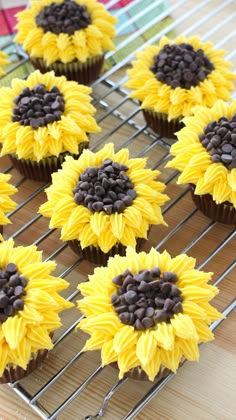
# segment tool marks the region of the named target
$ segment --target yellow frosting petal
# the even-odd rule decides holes
[[[180,313],[180,314],[174,316],[171,320],[171,324],[174,330],[175,334],[179,337],[186,339],[192,339],[197,340],[198,336],[196,331],[195,324],[188,315],[185,315]]]
[[[167,324],[164,322],[162,322],[158,324],[157,328],[154,332],[153,335],[158,345],[166,350],[171,350],[174,348],[174,344],[175,338],[173,327],[171,324]]]
[[[16,349],[18,344],[24,336],[26,327],[25,322],[23,318],[18,316],[13,316],[15,317],[9,317],[2,325],[2,330],[4,334],[5,339],[11,349]]]
[[[114,338],[114,342],[113,345],[114,349],[117,354],[127,350],[128,347],[132,347],[137,344],[138,338],[138,334],[134,329],[132,326],[123,326],[116,334]]]

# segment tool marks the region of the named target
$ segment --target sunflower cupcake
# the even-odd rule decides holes
[[[148,46],[144,51],[137,53],[137,60],[132,63],[132,68],[127,71],[129,79],[126,85],[134,91],[129,96],[140,101],[144,117],[148,125],[159,135],[175,139],[175,132],[179,130],[183,126],[181,121],[183,117],[191,115],[194,106],[199,105],[210,107],[214,104],[217,99],[229,100],[231,92],[234,88],[233,80],[236,80],[236,75],[229,70],[232,64],[224,59],[225,51],[214,49],[212,42],[201,42],[199,36],[194,36],[187,38],[182,35],[172,41],[165,36],[161,38],[159,45]]]
[[[236,100],[229,105],[219,99],[212,108],[200,107],[195,107],[193,116],[184,118],[185,127],[177,133],[178,141],[171,147],[170,152],[174,157],[166,166],[170,168],[175,168],[182,172],[177,181],[178,184],[190,183],[192,198],[199,209],[208,217],[216,221],[229,224],[236,224]]]
[[[52,338],[53,332],[61,326],[61,321],[58,314],[65,309],[72,307],[74,305],[67,301],[57,293],[66,288],[69,284],[64,280],[52,276],[51,272],[55,269],[56,265],[54,261],[42,262],[42,252],[37,250],[36,246],[31,245],[26,247],[21,246],[15,247],[13,239],[10,239],[0,244],[0,352],[1,356],[0,361],[0,383],[13,382],[27,375],[38,366],[39,366],[47,354],[48,350],[53,348]]]
[[[0,77],[4,75],[5,73],[2,67],[8,63],[7,57],[7,53],[6,55],[3,51],[0,51]]]
[[[150,227],[154,224],[165,224],[160,208],[168,199],[167,195],[161,193],[166,186],[162,183],[155,180],[159,174],[158,170],[145,169],[147,158],[130,159],[128,149],[122,149],[115,154],[113,144],[108,144],[95,154],[89,150],[84,150],[78,161],[68,156],[60,171],[52,175],[53,183],[46,191],[48,201],[40,207],[39,212],[44,216],[50,218],[50,228],[61,228],[61,240],[67,241],[73,250],[81,256],[98,264],[105,264],[109,256],[117,253],[124,255],[127,246],[140,247],[147,238]]]
[[[186,360],[199,361],[199,343],[210,341],[215,337],[209,328],[211,322],[222,317],[220,313],[209,304],[210,300],[219,293],[217,288],[207,284],[213,274],[200,271],[195,268],[196,260],[184,254],[171,258],[168,252],[158,253],[153,247],[149,253],[136,253],[134,249],[128,246],[125,257],[117,256],[109,259],[106,267],[99,267],[95,269],[94,274],[89,276],[89,281],[78,286],[84,298],[78,301],[78,308],[86,317],[76,326],[91,336],[86,343],[82,351],[95,350],[101,350],[102,365],[118,364],[120,379],[127,374],[135,379],[160,379],[165,376],[171,371],[176,373],[179,366]]]
[[[61,165],[67,153],[78,157],[82,151],[88,144],[88,134],[100,131],[93,116],[96,110],[91,104],[90,88],[72,81],[67,81],[64,76],[56,77],[53,72],[42,74],[37,70],[29,75],[27,80],[13,79],[11,87],[4,87],[0,89],[1,102],[0,117],[0,143],[2,143],[1,156],[8,155],[16,168],[24,175],[29,178],[41,181],[50,181],[52,172],[56,171]]]
[[[31,1],[30,8],[17,14],[18,22],[17,26],[18,32],[14,40],[22,45],[27,52],[34,67],[40,70],[44,73],[50,70],[54,70],[56,75],[65,75],[68,80],[74,80],[84,84],[89,84],[99,76],[103,65],[105,52],[111,50],[115,49],[112,39],[114,38],[116,33],[115,28],[116,18],[109,13],[102,4],[94,0],[43,0],[39,1]]]
[[[0,173],[0,240],[2,239],[1,234],[3,231],[3,226],[7,224],[12,223],[11,222],[7,216],[6,213],[15,209],[17,205],[10,197],[18,191],[17,188],[12,185],[8,182],[11,178],[11,175],[7,174]]]

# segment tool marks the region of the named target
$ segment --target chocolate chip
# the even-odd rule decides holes
[[[135,313],[136,309],[137,308],[135,304],[132,304],[128,306],[129,313],[130,312]]]
[[[7,296],[4,294],[0,294],[0,308],[6,308],[9,303],[9,299],[8,296]]]
[[[146,291],[150,289],[148,284],[144,281],[142,280],[138,287],[138,290],[141,291]]]
[[[103,210],[109,215],[111,215],[113,211],[113,206],[114,205],[111,204],[103,206]]]
[[[14,311],[14,309],[12,305],[9,305],[5,307],[4,310],[4,314],[8,316],[8,317],[12,315],[13,315]]]
[[[21,284],[21,280],[20,279],[19,274],[13,274],[9,279],[9,286],[14,287]]]
[[[174,301],[168,298],[165,300],[165,301],[163,309],[166,311],[168,311],[172,309],[174,307],[175,303]]]
[[[173,287],[170,283],[165,283],[161,285],[161,292],[163,296],[168,296],[172,290],[172,286]],[[178,289],[177,286],[176,289]]]
[[[116,304],[120,303],[120,297],[116,295],[113,294],[112,297],[112,303],[113,305]]]
[[[6,268],[6,272],[10,274],[12,274],[16,273],[17,269],[17,267],[14,263],[11,263],[7,264]]]
[[[153,317],[154,313],[154,308],[152,307],[147,307],[145,314],[146,317]]]
[[[123,312],[119,314],[119,318],[123,323],[128,324],[130,323],[130,313],[128,312]]]
[[[162,273],[162,277],[164,281],[169,282],[177,282],[178,280],[178,278],[176,274],[171,272],[165,271]]]
[[[146,312],[146,309],[144,308],[139,308],[134,311],[136,312],[134,312],[138,319],[142,319],[144,316]]]
[[[172,310],[173,310],[174,313],[177,314],[181,312],[183,312],[183,307],[181,303],[182,302],[177,302],[179,303],[176,303]]]
[[[166,312],[167,311],[162,310],[158,310],[160,311],[157,311],[154,318],[156,318],[154,319],[160,322],[163,322],[164,320],[164,322],[168,320],[168,316]]]
[[[135,322],[135,326],[134,324],[136,330],[144,330],[145,328],[141,321],[139,320],[141,319],[137,319]]]
[[[0,288],[2,288],[5,284],[6,286],[7,280],[7,278],[0,278]]]
[[[173,285],[171,285],[171,287],[170,296],[171,296],[175,297],[180,296],[181,292],[180,290],[177,286]]]
[[[160,273],[161,273],[160,269],[157,267],[153,267],[150,271],[151,274],[154,278],[159,277],[160,277]]]
[[[123,275],[117,275],[117,276],[113,278],[112,282],[115,284],[120,286],[123,285]]]
[[[138,299],[137,293],[131,290],[124,294],[125,299],[128,304],[132,304],[136,302]]]
[[[14,295],[17,296],[21,296],[23,294],[24,290],[24,289],[23,287],[19,285],[20,286],[16,286],[14,290]]]

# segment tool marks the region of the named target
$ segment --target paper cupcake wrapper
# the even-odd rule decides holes
[[[112,257],[117,254],[121,256],[125,256],[126,254],[126,246],[125,246],[120,243],[119,243],[112,247],[108,253],[104,253],[100,248],[92,246],[89,246],[83,249],[82,249],[79,241],[77,240],[70,240],[72,241],[68,241],[68,244],[73,251],[78,255],[83,258],[95,264],[102,265],[106,265],[107,261],[108,261],[109,257]],[[140,251],[147,240],[143,238],[137,238],[136,252]]]
[[[51,182],[51,177],[52,173],[60,169],[64,160],[66,155],[74,156],[75,159],[79,157],[83,150],[88,147],[88,142],[83,142],[78,145],[78,154],[72,155],[69,152],[61,153],[58,157],[54,156],[47,157],[38,162],[37,161],[33,161],[29,159],[19,159],[14,155],[8,155],[14,167],[24,176],[30,179],[37,181]]]
[[[190,184],[190,189],[193,201],[199,210],[206,216],[215,221],[226,224],[236,225],[236,210],[233,205],[233,204],[228,202],[224,202],[220,204],[216,204],[211,195],[209,194],[202,195],[198,195],[194,194],[195,190],[195,185]]]
[[[177,140],[175,133],[180,130],[184,127],[184,125],[181,121],[181,118],[174,119],[170,121],[168,121],[168,115],[164,113],[157,113],[153,111],[146,109],[142,109],[143,115],[145,120],[148,125],[154,132],[162,137],[165,137],[171,139]]]
[[[12,383],[21,379],[29,375],[30,373],[41,365],[43,361],[46,357],[48,353],[48,350],[44,349],[42,349],[37,352],[34,358],[32,358],[25,369],[19,366],[6,368],[0,378],[0,384]]]
[[[48,66],[42,58],[30,58],[32,64],[35,68],[40,70],[42,74],[54,70],[56,76],[60,76],[64,75],[68,80],[72,80],[76,81],[81,84],[89,85],[98,77],[101,72],[103,66],[104,60],[104,55],[98,55],[90,58],[84,63],[77,61],[67,63],[63,63],[58,61]]]

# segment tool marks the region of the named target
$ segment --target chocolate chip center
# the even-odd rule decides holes
[[[208,74],[214,69],[213,65],[204,53],[202,49],[195,51],[192,45],[187,43],[180,43],[182,44],[165,45],[155,57],[154,55],[154,64],[150,69],[155,75],[157,79],[161,82],[171,86],[174,89],[178,87],[189,89],[193,86],[197,86],[202,81],[207,78]]]
[[[120,213],[124,211],[126,207],[132,205],[133,201],[136,197],[136,193],[130,180],[130,179],[126,173],[128,167],[112,161],[111,159],[106,159],[101,166],[88,168],[85,172],[80,175],[79,180],[74,191],[74,199],[77,204],[83,205],[93,212],[98,212],[103,211],[109,215],[116,212]]]
[[[236,168],[236,114],[229,120],[225,117],[220,118],[218,121],[213,121],[208,124],[204,129],[204,133],[199,136],[200,141],[207,151],[210,153],[212,162],[216,163],[221,162],[227,169],[231,169]]]
[[[150,270],[143,270],[134,276],[128,269],[122,274],[115,277],[112,281],[118,287],[117,294],[112,295],[112,303],[115,310],[119,315],[119,319],[125,324],[134,326],[135,330],[142,330],[153,327],[158,322],[169,322],[174,315],[183,311],[182,304],[181,291],[175,284],[179,278],[175,273],[166,271],[162,273],[158,267],[155,267]]]
[[[60,120],[65,108],[64,96],[60,93],[59,89],[55,85],[50,91],[46,90],[46,89],[44,84],[37,84],[31,91],[28,87],[24,88],[20,95],[15,98],[13,103],[17,104],[13,110],[12,122],[18,122],[22,125],[26,126],[30,126],[35,129],[45,126],[49,123]]]
[[[13,263],[9,263],[4,270],[0,269],[0,323],[4,322],[10,317],[15,315],[16,313],[24,308],[24,302],[23,297],[25,294],[25,287],[28,281],[26,278],[18,273],[17,266]]]
[[[64,0],[64,3],[52,3],[48,6],[45,6],[35,18],[37,25],[42,28],[45,33],[49,31],[55,34],[66,33],[70,35],[74,34],[75,31],[86,28],[91,22],[91,18],[89,14],[85,5],[81,5],[71,0]]]

